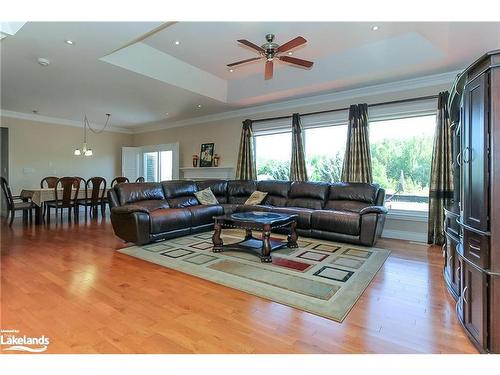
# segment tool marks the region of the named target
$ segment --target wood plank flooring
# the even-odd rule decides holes
[[[114,251],[126,245],[113,235],[109,219],[57,225],[24,227],[19,218],[12,227],[1,224],[1,303],[0,328],[17,330],[29,336],[46,335],[51,339],[47,353],[477,353],[458,323],[454,310],[455,303],[446,290],[442,276],[442,256],[440,248],[394,240],[380,240],[377,245],[391,250],[391,255],[343,323],[339,323],[118,253]]]

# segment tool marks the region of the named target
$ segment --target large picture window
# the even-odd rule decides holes
[[[283,133],[260,135],[255,136],[256,157],[257,177],[260,180],[289,180],[290,176],[291,148],[292,139],[291,138],[291,132],[285,132]]]
[[[386,190],[386,206],[393,209],[416,211],[426,211],[428,207],[429,187],[433,142],[435,127],[435,115],[370,122],[370,143],[373,167],[373,180]]]
[[[339,125],[337,126],[332,126],[316,128],[310,128],[305,130],[305,142],[306,164],[309,180],[319,182],[339,182],[341,178],[342,167],[345,150],[347,135],[347,125]]]

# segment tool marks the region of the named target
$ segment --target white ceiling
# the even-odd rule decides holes
[[[136,44],[125,45],[161,25],[153,22],[53,23],[36,23],[28,22],[17,33],[1,40],[1,109],[25,113],[37,110],[40,115],[80,121],[85,111],[93,122],[103,121],[105,113],[112,113],[112,124],[129,127],[161,121],[174,121],[288,99],[309,96],[462,69],[486,51],[500,48],[500,23],[377,23],[379,30],[372,31],[372,23],[340,22],[271,22],[184,22],[176,23]],[[226,67],[228,63],[256,56],[253,51],[238,44],[237,39],[247,39],[259,45],[263,43],[265,34],[276,33],[276,42],[283,43],[299,35],[307,39],[309,43],[294,50],[294,56],[316,62],[311,71],[276,62],[274,80],[263,80],[263,61],[247,64],[230,73]],[[39,56],[51,60],[49,67],[39,66],[36,61]],[[76,43],[71,46],[63,42],[69,38]]]

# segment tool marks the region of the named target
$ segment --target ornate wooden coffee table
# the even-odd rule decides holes
[[[298,236],[296,232],[297,219],[298,215],[267,212],[241,212],[214,217],[215,223],[215,230],[212,238],[213,244],[213,252],[221,252],[225,250],[248,251],[258,254],[262,262],[272,262],[271,251],[286,246],[290,248],[296,248]],[[247,232],[245,238],[240,242],[224,245],[221,236],[222,228],[234,228],[243,229]],[[289,230],[287,241],[279,241],[270,238],[271,231],[280,228],[288,228]],[[259,239],[252,236],[252,230],[262,231],[262,238]]]

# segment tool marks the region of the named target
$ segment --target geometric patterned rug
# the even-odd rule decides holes
[[[213,232],[206,232],[155,243],[143,246],[133,246],[117,250],[121,253],[189,274],[289,306],[337,321],[341,323],[383,264],[391,252],[385,249],[364,247],[302,237],[298,241],[299,247],[295,249],[283,248],[272,252],[272,263],[262,263],[258,256],[244,252],[230,251],[213,254],[211,238]],[[244,236],[244,231],[224,229],[221,236],[225,244],[240,241]],[[285,239],[284,235],[272,234],[273,239]]]

